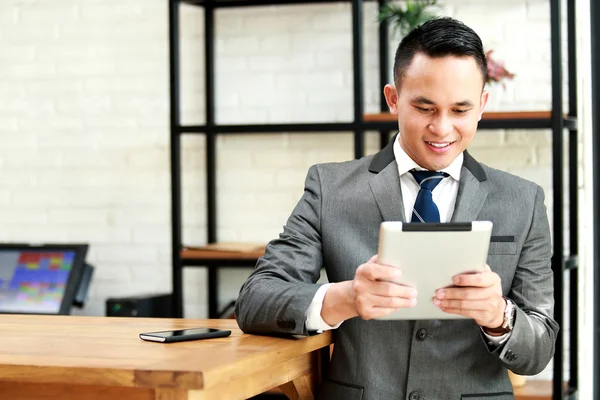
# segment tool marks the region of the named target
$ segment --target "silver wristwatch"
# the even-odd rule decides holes
[[[513,301],[505,297],[506,305],[504,312],[504,318],[503,323],[501,327],[507,331],[508,332],[512,331],[514,325],[515,313],[515,309],[516,307]]]

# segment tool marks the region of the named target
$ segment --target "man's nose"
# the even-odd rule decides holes
[[[453,125],[451,119],[445,116],[438,116],[430,123],[428,127],[431,132],[439,136],[444,136],[453,132]]]

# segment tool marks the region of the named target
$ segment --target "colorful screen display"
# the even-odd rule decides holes
[[[75,251],[33,251],[5,250],[0,253],[0,312],[23,313],[48,313],[53,314],[59,312],[72,267],[75,260]]]

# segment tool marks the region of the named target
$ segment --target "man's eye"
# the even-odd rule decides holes
[[[416,107],[419,111],[424,112],[430,112],[434,109],[430,108]]]
[[[462,109],[457,109],[453,111],[457,114],[464,114],[468,112],[470,110]]]

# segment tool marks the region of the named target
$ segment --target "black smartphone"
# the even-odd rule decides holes
[[[191,329],[187,329],[166,331],[143,333],[139,335],[142,340],[167,343],[194,340],[214,338],[222,337],[226,337],[230,335],[232,331],[210,328],[195,328]]]

